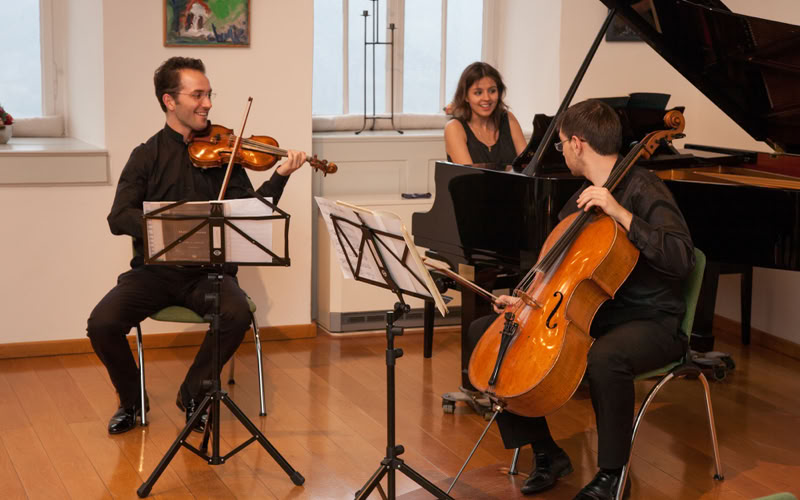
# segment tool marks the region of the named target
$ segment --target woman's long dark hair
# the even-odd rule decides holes
[[[507,111],[507,107],[503,100],[505,94],[506,88],[498,71],[486,62],[474,62],[465,68],[460,77],[452,102],[452,115],[457,118],[467,122],[471,119],[472,111],[467,99],[467,95],[468,91],[473,84],[484,77],[489,77],[495,81],[498,89],[498,98],[497,105],[492,114],[491,118],[494,123],[496,130],[499,130],[500,124],[503,114]]]

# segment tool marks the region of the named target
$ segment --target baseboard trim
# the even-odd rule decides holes
[[[751,344],[769,349],[788,356],[794,359],[800,360],[800,345],[788,340],[760,330],[755,328],[751,327]],[[727,341],[737,343],[741,343],[741,322],[719,315],[715,315],[714,320],[714,330]]]
[[[382,330],[372,330],[341,332],[332,332],[326,329],[322,326],[318,324],[317,328],[319,335],[326,336],[337,339],[386,336],[385,328]],[[438,333],[443,334],[461,333],[461,325],[444,325],[442,326],[434,326],[434,336]],[[404,335],[420,335],[424,334],[424,328],[406,327],[403,330]]]
[[[20,358],[58,355],[92,353],[93,349],[88,338],[0,344],[0,359]],[[205,330],[196,331],[150,334],[145,333],[143,342],[145,349],[172,347],[195,346],[200,345],[205,334]],[[290,325],[259,328],[261,341],[284,340],[307,338],[314,338],[317,334],[317,326],[315,322],[310,324]],[[135,335],[128,335],[129,344],[135,350]],[[244,342],[254,342],[252,333],[248,330]]]

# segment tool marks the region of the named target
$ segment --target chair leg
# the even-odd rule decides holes
[[[256,320],[255,314],[251,313],[257,359],[258,375],[259,388],[260,406],[260,416],[266,416],[264,382],[262,357],[262,353],[259,329]]]
[[[698,377],[703,385],[707,411],[709,426],[713,449],[715,462],[716,472],[714,479],[719,480],[723,480],[724,476],[722,472],[722,468],[719,453],[718,443],[712,406],[709,387],[707,380],[704,374],[701,372]]]
[[[137,330],[136,338],[138,355],[140,382],[140,391],[141,415],[141,426],[148,426],[147,417],[146,395],[145,378],[145,371],[143,355],[143,349],[142,334],[140,324],[137,324],[136,328]]]
[[[628,460],[626,464],[622,468],[619,484],[620,486],[617,491],[616,496],[616,500],[621,500],[628,476],[633,449],[639,427],[649,405],[663,386],[674,377],[673,373],[669,373],[660,379],[656,385],[651,389],[641,406],[634,423]]]
[[[517,447],[514,451],[514,452],[511,464],[509,468],[508,475],[516,475],[518,474],[517,465],[520,453],[521,448]]]
[[[235,373],[235,352],[234,355],[230,357],[229,364],[229,373],[228,384],[231,385],[235,384],[234,371]]]

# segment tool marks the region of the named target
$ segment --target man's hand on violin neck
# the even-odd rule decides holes
[[[306,155],[303,151],[287,150],[287,160],[280,165],[277,170],[279,174],[287,176],[302,166],[306,159]]]

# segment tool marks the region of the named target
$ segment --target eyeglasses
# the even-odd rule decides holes
[[[206,92],[202,91],[198,91],[190,93],[179,92],[175,92],[175,94],[187,95],[193,98],[194,100],[199,101],[206,97],[211,101],[216,95],[216,93],[210,91]]]
[[[571,139],[568,139],[564,140],[554,144],[555,149],[559,152],[563,152],[564,144],[569,142],[570,140]],[[581,141],[586,142],[586,140],[584,139],[579,137],[573,136],[574,137]]]

